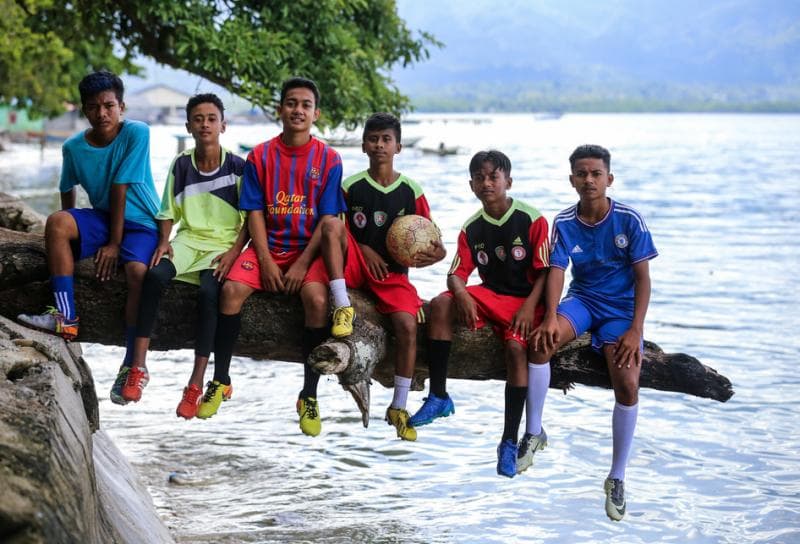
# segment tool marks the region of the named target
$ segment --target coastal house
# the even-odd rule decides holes
[[[126,107],[126,117],[143,121],[149,124],[183,124],[186,120],[185,106],[190,96],[183,92],[163,84],[155,84],[126,95],[125,101]]]

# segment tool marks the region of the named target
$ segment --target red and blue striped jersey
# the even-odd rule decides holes
[[[240,209],[249,211],[263,210],[266,224],[269,249],[274,252],[301,251],[306,247],[321,216],[326,215],[337,215],[347,210],[341,188],[342,174],[342,162],[338,153],[331,147],[313,136],[307,144],[295,147],[285,145],[279,135],[266,142],[256,145],[248,155],[244,170],[240,200]]]

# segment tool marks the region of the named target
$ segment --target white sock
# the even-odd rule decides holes
[[[406,409],[407,398],[412,379],[396,375],[394,377],[394,394],[391,407],[397,409]]]
[[[335,308],[350,306],[351,305],[349,297],[347,292],[345,279],[337,279],[329,281],[329,287],[334,299],[334,304]]]
[[[543,364],[528,363],[528,388],[526,406],[526,432],[536,436],[542,432],[542,420],[543,408],[547,392],[550,384],[551,372],[550,361]]]
[[[610,472],[608,477],[621,480],[625,479],[625,471],[632,448],[633,438],[637,420],[638,412],[638,403],[631,406],[627,406],[615,403],[612,419],[613,449],[612,464]]]

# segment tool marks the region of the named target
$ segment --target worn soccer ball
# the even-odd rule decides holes
[[[388,251],[394,260],[399,264],[406,267],[414,266],[414,257],[419,250],[431,249],[431,241],[441,241],[440,231],[430,219],[414,214],[401,216],[395,219],[387,232],[386,243]]]

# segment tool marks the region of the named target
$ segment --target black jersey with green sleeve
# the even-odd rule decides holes
[[[407,273],[409,269],[395,262],[389,254],[386,245],[386,235],[394,219],[403,215],[416,214],[430,219],[430,211],[428,203],[419,184],[402,174],[390,186],[383,186],[372,178],[366,170],[347,178],[342,184],[347,206],[347,221],[348,229],[359,244],[367,245],[379,254],[387,263],[391,272]]]
[[[476,268],[485,287],[500,294],[525,297],[531,293],[535,271],[549,267],[549,245],[547,221],[537,209],[515,199],[506,213],[499,219],[492,218],[482,209],[471,216],[464,224],[459,235],[457,252],[449,272],[459,277],[466,283],[471,272]]]

